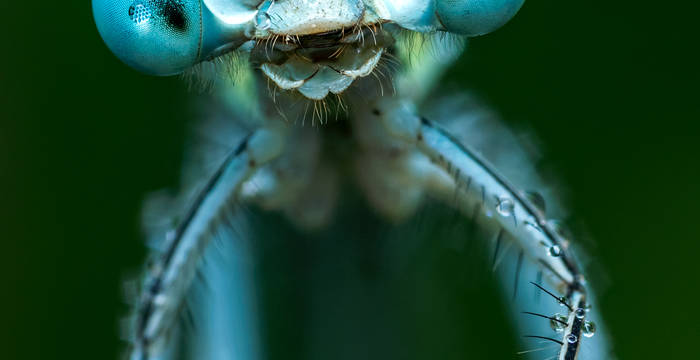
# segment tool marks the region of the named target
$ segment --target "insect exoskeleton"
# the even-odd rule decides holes
[[[294,89],[306,85],[300,92],[312,99],[318,99],[329,92],[343,92],[356,78],[366,76],[372,72],[391,38],[379,28],[382,23],[392,23],[403,29],[421,32],[444,31],[463,35],[474,36],[489,32],[504,24],[517,12],[524,0],[411,0],[407,1],[389,0],[235,0],[93,0],[93,14],[99,31],[108,47],[125,63],[142,72],[154,75],[172,75],[182,73],[197,63],[213,59],[236,49],[249,40],[272,43],[264,71],[268,77],[283,89]],[[290,59],[289,52],[294,52],[297,59],[279,68],[271,66]],[[369,29],[372,46],[365,46],[369,41],[362,28]],[[295,51],[302,45],[308,45],[308,51]],[[343,55],[349,49],[355,52],[351,55]]]
[[[243,204],[257,204],[268,210],[280,210],[302,223],[322,227],[330,218],[335,201],[309,201],[312,195],[322,193],[323,200],[335,199],[338,172],[354,172],[356,185],[373,208],[387,220],[407,220],[422,204],[424,197],[431,197],[451,207],[480,227],[491,241],[492,270],[501,273],[501,282],[517,306],[517,315],[528,315],[519,328],[524,337],[549,343],[522,353],[538,353],[562,360],[600,358],[609,352],[603,335],[593,338],[597,309],[587,310],[592,300],[567,237],[544,214],[543,197],[526,195],[468,144],[479,146],[478,138],[460,138],[464,131],[449,129],[422,116],[420,108],[445,69],[458,57],[461,48],[448,49],[443,37],[434,37],[439,50],[428,56],[421,38],[403,34],[457,34],[461,38],[482,35],[497,29],[515,15],[525,0],[92,0],[96,24],[107,45],[122,61],[138,70],[155,75],[179,74],[201,63],[218,61],[236,50],[246,54],[251,66],[245,74],[248,79],[227,102],[234,114],[225,118],[228,125],[231,119],[251,119],[252,135],[228,136],[225,141],[241,137],[240,145],[215,161],[221,165],[213,172],[196,172],[197,177],[207,179],[204,184],[191,185],[169,210],[177,209],[177,226],[160,246],[161,255],[147,277],[135,316],[132,344],[134,359],[161,358],[168,351],[176,351],[179,318],[186,314],[199,319],[198,358],[210,351],[221,352],[216,359],[232,358],[235,350],[224,344],[237,340],[236,357],[256,359],[253,298],[230,306],[235,290],[247,297],[253,288],[244,277],[227,279],[232,274],[246,274],[246,263],[234,264],[229,272],[202,259],[212,257],[210,240],[225,236],[229,245],[246,240],[244,235],[226,230],[228,217],[243,221],[244,216],[233,211]],[[274,96],[276,89],[311,101],[316,105],[328,97],[356,90],[357,96],[348,96],[347,124],[335,135],[342,140],[352,136],[352,142],[334,141],[330,134],[295,126],[278,120],[305,113],[307,109],[279,108]],[[226,280],[230,291],[217,297],[195,287],[203,270],[213,282]],[[452,119],[468,113],[459,124],[475,119],[474,109],[455,108],[446,115]],[[255,98],[266,81],[273,89],[271,97]],[[324,153],[325,147],[350,155],[342,161]],[[381,76],[399,89],[385,97]],[[468,132],[481,136],[489,131],[488,126],[471,127]],[[527,281],[535,287],[535,296],[527,296],[521,283]],[[383,74],[383,60],[402,69]],[[540,291],[552,296],[549,302],[539,302]],[[378,83],[361,80],[372,75],[378,78]],[[260,111],[243,114],[248,105]],[[218,88],[232,91],[229,83]],[[247,252],[242,246],[230,252]],[[497,163],[499,170],[510,166]]]

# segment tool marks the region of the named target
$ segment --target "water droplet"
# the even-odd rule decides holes
[[[566,341],[571,344],[573,344],[577,342],[578,341],[578,337],[577,336],[573,334],[569,334],[566,338]]]
[[[548,255],[552,257],[558,257],[560,256],[562,251],[561,250],[560,246],[556,245],[553,245],[549,247],[548,251]]]
[[[584,318],[586,314],[586,310],[582,308],[579,308],[575,310],[575,315],[578,319],[582,319]]]
[[[587,322],[584,322],[582,332],[585,337],[589,338],[593,336],[594,336],[596,330],[596,326],[594,322],[589,321],[585,321]]]
[[[550,318],[550,324],[551,328],[557,332],[563,332],[567,325],[566,320],[567,322],[567,317],[561,314],[555,314],[551,320]]]
[[[514,203],[511,199],[504,197],[498,199],[498,203],[496,208],[499,213],[500,214],[505,217],[508,217],[512,215],[514,211],[514,207],[515,207]]]
[[[526,192],[526,196],[531,203],[543,214],[545,213],[546,207],[546,203],[544,198],[540,193],[533,191],[529,191],[531,192]]]
[[[563,296],[559,298],[559,303],[561,307],[569,307],[568,300],[566,297]]]

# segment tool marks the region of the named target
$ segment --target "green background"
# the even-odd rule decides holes
[[[595,242],[593,266],[608,281],[599,301],[620,359],[683,359],[698,353],[692,349],[700,335],[700,317],[696,303],[699,296],[697,258],[700,253],[699,186],[700,105],[698,99],[697,3],[530,0],[513,22],[497,32],[475,41],[447,81],[476,91],[514,127],[531,129],[538,135],[548,165],[569,191],[573,217],[584,225]],[[0,319],[2,359],[114,359],[120,351],[117,320],[127,310],[121,301],[121,279],[138,269],[145,255],[140,237],[139,210],[144,193],[176,184],[187,125],[193,122],[193,112],[185,105],[190,94],[178,78],[151,78],[136,73],[118,62],[104,46],[95,30],[88,1],[50,2],[2,2],[4,31],[0,75],[0,261],[2,315]],[[483,346],[499,347],[498,336],[483,336]]]

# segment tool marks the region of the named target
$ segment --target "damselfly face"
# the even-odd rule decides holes
[[[393,45],[397,29],[421,32],[443,31],[470,36],[485,34],[501,26],[515,14],[524,0],[228,0],[93,0],[94,15],[99,30],[108,46],[122,61],[143,72],[156,75],[170,75],[180,73],[200,62],[210,60],[236,49],[247,41],[252,41],[257,51],[251,52],[251,62],[258,64],[265,75],[281,89],[298,91],[309,99],[320,100],[330,93],[338,94],[344,91],[358,78],[370,75],[387,49]]]

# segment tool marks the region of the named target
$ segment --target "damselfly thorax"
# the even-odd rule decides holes
[[[111,50],[128,65],[152,75],[171,75],[196,70],[204,76],[231,57],[241,59],[232,82],[218,81],[213,88],[225,105],[208,130],[219,143],[229,144],[223,153],[199,146],[200,156],[187,163],[183,193],[176,198],[149,202],[149,237],[154,239],[157,257],[143,282],[130,337],[134,359],[184,357],[174,339],[189,338],[193,358],[260,358],[250,265],[239,258],[248,252],[246,231],[232,231],[231,223],[246,228],[242,206],[251,205],[283,213],[302,230],[327,227],[339,207],[343,182],[351,181],[377,213],[390,222],[407,221],[429,198],[453,209],[465,220],[478,225],[485,237],[493,272],[497,272],[506,296],[514,301],[511,313],[528,342],[523,353],[560,360],[608,358],[610,352],[604,335],[593,336],[598,313],[590,308],[593,299],[566,233],[547,215],[542,196],[523,191],[502,173],[524,185],[537,187],[541,182],[528,182],[531,165],[507,170],[519,155],[515,152],[476,152],[469,144],[497,151],[500,143],[485,135],[496,126],[491,115],[467,96],[455,95],[440,99],[432,94],[443,70],[458,58],[465,38],[492,32],[512,18],[524,2],[520,0],[92,0],[97,27]],[[303,125],[324,123],[332,119],[345,123],[331,130]],[[226,244],[221,255],[210,245],[215,238]],[[198,319],[190,328],[179,325],[183,316]],[[526,287],[548,300],[522,295]],[[213,293],[201,287],[201,283],[215,282]],[[201,165],[216,162],[215,170]]]

